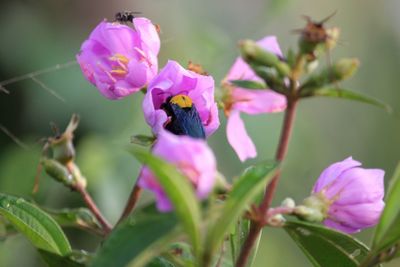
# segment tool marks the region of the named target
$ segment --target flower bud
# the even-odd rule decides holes
[[[74,135],[73,134],[77,127],[79,123],[79,117],[74,113],[64,133],[61,134],[54,137],[50,137],[48,140],[49,145],[52,150],[52,158],[58,161],[63,164],[67,164],[69,162],[74,160],[75,156],[75,149],[73,143],[73,139]]]
[[[63,165],[57,161],[52,159],[43,158],[41,161],[42,166],[44,167],[45,171],[49,176],[62,183],[68,187],[71,187],[73,183],[73,176],[64,165]]]
[[[384,171],[379,169],[365,169],[360,167],[361,163],[354,160],[350,157],[341,162],[334,163],[322,172],[313,189],[313,194],[308,198],[304,200],[303,205],[296,208],[295,213],[301,218],[312,221],[318,221],[322,220],[326,226],[348,233],[352,233],[357,232],[364,228],[370,227],[374,225],[379,221],[380,215],[384,207],[383,196],[384,198]],[[322,218],[317,217],[319,212]]]
[[[269,218],[268,219],[267,224],[273,227],[282,227],[286,221],[286,220],[282,214],[277,214]]]
[[[283,77],[289,76],[291,70],[289,66],[285,62],[281,61],[277,55],[266,50],[261,47],[255,42],[251,40],[245,40],[240,43],[240,49],[243,59],[249,64],[260,65],[273,68]]]
[[[290,208],[294,208],[296,206],[295,201],[291,198],[286,198],[282,201],[281,206],[283,207]]]
[[[308,80],[306,80],[302,86],[306,94],[315,89],[318,89],[322,87],[333,83],[342,81],[349,78],[354,75],[360,64],[358,59],[354,58],[344,58],[339,60],[332,65],[324,69],[319,73],[310,77]]]
[[[347,79],[354,75],[358,68],[360,64],[359,60],[355,58],[343,58],[338,61],[334,64],[333,69],[336,81],[339,81]]]
[[[72,187],[78,184],[83,188],[85,188],[87,183],[85,177],[82,176],[80,171],[78,167],[72,162],[67,165],[64,165],[57,161],[53,159],[43,158],[40,163],[44,168],[46,173],[57,181],[62,183],[68,187]]]

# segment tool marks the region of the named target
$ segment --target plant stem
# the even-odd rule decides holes
[[[80,183],[76,183],[73,188],[81,195],[83,199],[87,206],[91,211],[102,226],[105,234],[106,235],[111,232],[112,228],[111,224],[104,218],[97,206],[89,194],[86,190]]]
[[[295,117],[296,110],[298,99],[295,97],[287,96],[287,108],[286,110],[279,143],[276,155],[276,160],[279,162],[283,161],[286,155],[291,134]],[[261,231],[264,226],[264,222],[252,222],[251,228],[243,246],[240,254],[238,259],[236,263],[236,267],[245,267],[249,257],[258,237],[261,233]],[[280,170],[278,170],[274,177],[267,187],[265,192],[264,197],[260,205],[260,214],[266,214],[276,190],[277,186],[280,176]],[[292,80],[292,92],[295,92],[296,83]]]
[[[130,214],[135,207],[138,200],[141,194],[142,190],[142,189],[138,184],[137,182],[136,182],[132,190],[130,195],[123,212],[117,224],[118,224]]]
[[[288,105],[286,111],[282,130],[279,144],[275,158],[278,162],[282,162],[287,154],[288,146],[294,122],[297,104],[298,100],[292,100],[288,99]],[[277,187],[278,182],[280,177],[280,170],[278,170],[275,176],[267,187],[263,200],[260,206],[261,212],[265,213],[268,210]]]

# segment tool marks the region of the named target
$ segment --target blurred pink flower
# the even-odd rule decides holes
[[[322,172],[313,189],[313,194],[326,205],[324,212],[326,217],[324,224],[329,227],[348,233],[352,233],[357,232],[364,228],[370,227],[377,224],[385,204],[383,200],[384,194],[384,171],[380,169],[365,169],[360,167],[361,163],[349,157],[343,161],[332,164]]]
[[[280,112],[286,109],[286,97],[271,90],[251,90],[237,87],[229,82],[232,80],[243,80],[262,81],[242,58],[238,57],[225,78],[223,84],[226,90],[225,107],[225,113],[228,117],[227,126],[227,135],[228,141],[235,151],[242,162],[249,158],[254,158],[257,154],[255,146],[245,129],[244,124],[240,116],[240,111],[252,115],[267,113]],[[264,49],[281,57],[282,54],[275,36],[268,36],[257,42]]]
[[[217,174],[215,157],[212,151],[207,145],[205,141],[201,139],[195,139],[188,136],[178,136],[164,131],[159,134],[156,144],[153,148],[153,154],[175,165],[190,181],[194,187],[198,198],[205,199],[213,188]],[[139,179],[139,185],[143,188],[152,191],[155,195],[157,207],[160,211],[165,212],[172,210],[173,208],[171,203],[157,179],[147,167],[143,167]]]
[[[206,136],[211,135],[219,126],[218,108],[214,98],[214,80],[212,76],[202,75],[185,69],[175,61],[169,60],[166,65],[152,81],[149,85],[143,101],[143,109],[146,121],[152,128],[153,133],[158,134],[163,130],[170,119],[165,111],[162,107],[171,97],[178,95],[183,95],[187,96],[196,108],[205,131]]]
[[[147,85],[150,80],[157,74],[158,66],[157,57],[160,47],[160,40],[155,26],[147,18],[133,18],[133,28],[126,25],[115,22],[111,23],[106,21],[101,22],[93,31],[88,38],[82,45],[80,53],[77,56],[77,60],[80,65],[84,75],[90,82],[98,88],[101,94],[110,99],[119,99],[136,92]]]

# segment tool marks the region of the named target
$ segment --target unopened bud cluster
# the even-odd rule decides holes
[[[45,146],[45,152],[40,162],[47,174],[54,179],[68,187],[72,188],[77,185],[82,187],[86,187],[86,179],[82,175],[78,167],[74,162],[75,156],[75,149],[73,143],[73,134],[77,127],[79,122],[79,117],[74,114],[71,119],[69,124],[66,129],[62,134],[58,134],[54,137],[49,137]]]

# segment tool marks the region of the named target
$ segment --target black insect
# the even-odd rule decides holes
[[[126,23],[130,22],[132,23],[134,18],[135,18],[134,14],[141,14],[141,12],[126,11],[122,11],[115,14],[115,21],[117,21],[121,23]]]
[[[198,112],[195,106],[189,97],[185,95],[176,95],[168,98],[166,103],[162,104],[161,108],[166,112],[170,119],[165,125],[165,129],[177,135],[185,135],[190,136],[194,138],[198,138],[205,139],[205,131]]]

